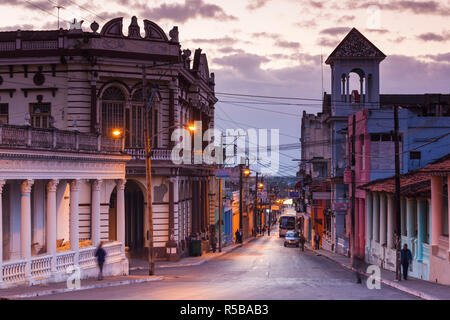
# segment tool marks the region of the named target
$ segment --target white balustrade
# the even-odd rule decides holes
[[[34,277],[46,277],[51,276],[51,267],[52,255],[48,255],[44,256],[41,256],[32,258],[31,261],[31,276]]]
[[[119,260],[122,259],[123,252],[122,251],[122,244],[119,242],[112,242],[104,245],[103,247],[106,252],[106,261],[107,263],[111,263]]]
[[[27,261],[17,261],[13,262],[4,262],[3,266],[2,267],[3,277],[3,281],[6,282],[19,282],[24,281],[26,280],[25,271]]]
[[[91,267],[96,265],[96,259],[95,255],[96,249],[95,247],[86,247],[88,248],[83,248],[79,250],[79,266],[83,268],[84,267]]]
[[[94,151],[98,151],[115,152],[122,152],[122,139],[113,139],[105,137],[101,137],[100,145],[96,134],[80,133],[75,131],[59,130],[54,128],[48,129],[36,128],[28,126],[22,126],[3,124],[0,127],[0,145],[29,147],[51,149],[55,148],[61,150],[75,150]],[[139,157],[144,157],[146,153],[142,152]]]
[[[56,259],[56,268],[57,272],[66,272],[68,266],[74,265],[75,252],[71,251],[68,252],[66,252],[58,253]]]

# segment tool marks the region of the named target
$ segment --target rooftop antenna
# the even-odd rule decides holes
[[[321,100],[322,98],[324,93],[324,89],[323,74],[323,57],[322,46],[321,48]]]
[[[59,12],[60,14],[60,9],[64,9],[65,8],[59,5],[53,7],[56,8],[57,8],[58,12],[57,11],[57,16],[58,22],[57,20],[58,29],[59,31],[60,27],[60,17]]]

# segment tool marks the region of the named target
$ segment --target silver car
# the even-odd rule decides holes
[[[285,248],[286,247],[294,245],[295,247],[299,247],[299,233],[294,231],[288,231],[286,234],[284,244]]]

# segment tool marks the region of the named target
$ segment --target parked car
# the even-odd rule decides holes
[[[299,247],[299,233],[294,231],[288,231],[285,236],[284,246],[286,247],[294,245],[295,247]]]

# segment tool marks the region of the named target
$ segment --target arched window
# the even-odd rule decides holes
[[[132,96],[132,100],[129,119],[127,123],[129,135],[127,138],[128,140],[127,146],[133,148],[143,148],[145,145],[145,111],[143,103],[142,94],[142,88],[135,90]],[[153,100],[152,110],[151,137],[151,148],[158,148],[158,138],[157,134],[159,129],[158,127],[159,121],[158,98],[156,95]],[[151,95],[149,93],[149,101]]]
[[[105,136],[110,136],[113,129],[120,129],[123,131],[125,127],[125,118],[124,113],[125,101],[125,97],[122,91],[118,88],[113,86],[106,89],[102,96],[102,116],[101,120],[102,126],[102,134]]]

